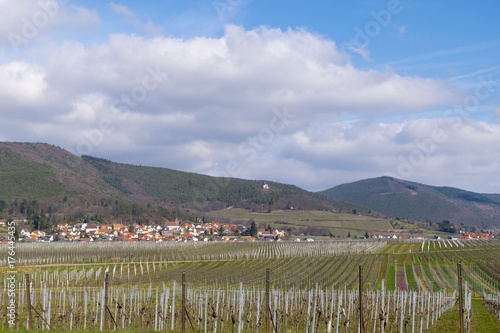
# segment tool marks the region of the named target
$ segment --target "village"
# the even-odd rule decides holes
[[[56,229],[51,233],[40,230],[31,231],[26,228],[20,229],[18,236],[18,242],[52,242],[56,241],[69,242],[103,242],[114,241],[133,242],[137,241],[166,242],[174,241],[181,242],[196,242],[200,241],[233,242],[274,241],[302,241],[311,242],[316,240],[303,234],[295,235],[286,230],[275,229],[269,226],[265,228],[254,226],[248,227],[242,224],[238,224],[211,222],[205,223],[201,220],[196,223],[185,223],[176,219],[172,221],[166,221],[160,224],[152,225],[140,225],[136,223],[132,225],[81,222],[75,223],[63,223],[57,224]],[[369,236],[351,237],[360,238],[403,240],[424,240],[429,238],[421,235],[399,235],[387,233],[379,233]],[[492,233],[483,233],[467,232],[460,230],[460,236],[456,237],[455,235],[447,237],[453,240],[474,240],[481,239],[485,240],[495,238]],[[0,220],[0,227],[6,224],[6,220]],[[434,236],[435,240],[443,237]]]
[[[177,219],[174,221],[167,221],[159,225],[143,225],[135,224],[128,226],[121,224],[104,224],[86,223],[82,222],[73,224],[67,223],[61,223],[56,225],[56,232],[50,234],[40,230],[31,231],[28,229],[22,229],[19,233],[19,242],[43,242],[64,241],[68,242],[119,241],[129,242],[140,241],[152,241],[156,242],[171,241],[193,242],[200,241],[219,241],[224,242],[247,241],[283,241],[287,236],[287,232],[280,230],[275,230],[257,229],[255,237],[252,237],[250,229],[241,224],[225,224],[213,222],[209,223],[182,223]]]

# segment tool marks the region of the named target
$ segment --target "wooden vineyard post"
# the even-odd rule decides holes
[[[104,294],[103,316],[103,330],[106,330],[107,328],[107,312],[108,294],[108,273],[106,270],[105,275]]]
[[[462,281],[462,275],[461,262],[459,262],[458,265],[458,274],[459,294],[459,301],[460,321],[460,332],[463,333],[464,333],[464,323],[463,308]]]
[[[32,313],[30,289],[30,281],[29,274],[26,274],[26,279],[27,295],[27,299],[28,317],[28,326],[27,328],[31,330],[32,328]]]
[[[184,333],[185,331],[185,322],[186,312],[185,305],[186,299],[185,284],[185,273],[183,270],[182,275],[182,332]]]
[[[266,270],[266,333],[270,333],[270,286],[270,270],[268,267]]]
[[[363,293],[363,288],[362,271],[362,267],[360,264],[359,269],[359,319],[360,333],[364,333],[364,329],[363,310],[363,301],[362,297]]]

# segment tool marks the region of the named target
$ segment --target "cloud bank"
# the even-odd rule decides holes
[[[156,33],[155,38],[131,34],[113,34],[104,42],[92,45],[69,39],[58,43],[35,61],[29,59],[0,62],[0,100],[3,105],[0,119],[5,129],[0,135],[1,140],[46,142],[58,145],[77,154],[88,154],[128,163],[159,166],[214,175],[273,180],[296,184],[309,190],[321,190],[340,183],[386,174],[433,184],[453,184],[477,191],[498,191],[498,186],[487,180],[498,174],[500,161],[492,149],[499,146],[500,126],[458,117],[444,117],[445,111],[465,97],[445,82],[426,78],[402,76],[394,72],[356,69],[334,42],[303,29],[282,30],[265,27],[247,30],[240,26],[227,25],[222,37],[182,39],[161,36],[155,26],[142,22],[126,7],[114,4],[110,8],[141,29]],[[90,10],[71,7],[51,24],[62,24],[72,17],[79,24],[93,24],[99,20],[98,15]],[[1,20],[0,31],[7,32],[16,28],[16,23]],[[441,110],[443,116],[418,117],[425,110]],[[20,15],[31,16],[20,6],[15,6]],[[390,119],[413,119],[396,121]]]

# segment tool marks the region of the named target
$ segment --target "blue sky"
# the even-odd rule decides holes
[[[5,125],[0,140],[48,142],[80,155],[85,153],[127,163],[157,166],[221,176],[271,180],[295,184],[309,190],[320,190],[346,182],[385,175],[436,185],[453,186],[480,192],[500,193],[500,104],[500,29],[497,18],[499,4],[494,1],[469,2],[465,1],[262,1],[252,0],[182,1],[172,0],[154,1],[0,0],[0,121]]]

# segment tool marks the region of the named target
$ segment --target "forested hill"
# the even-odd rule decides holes
[[[467,225],[483,228],[493,226],[500,227],[500,194],[481,194],[450,187],[436,187],[388,177],[378,177],[340,185],[318,193],[338,200],[349,201],[372,209],[391,217],[397,217],[423,221],[440,222],[447,220],[457,224],[463,223]]]
[[[159,212],[150,208],[154,206],[166,207],[182,212],[200,212],[232,206],[260,211],[294,208],[299,209],[325,209],[349,212],[353,209],[366,213],[368,209],[347,203],[341,203],[323,196],[309,192],[292,185],[282,184],[270,181],[214,177],[164,168],[139,166],[112,162],[106,159],[87,156],[80,157],[58,147],[41,143],[14,143],[0,142],[0,217],[18,211],[22,214],[27,208],[18,207],[22,204],[34,206],[56,214],[64,212],[64,216],[76,218],[91,211],[103,215],[110,214],[116,217],[149,214],[154,215]],[[264,182],[268,185],[268,189],[263,187]]]

